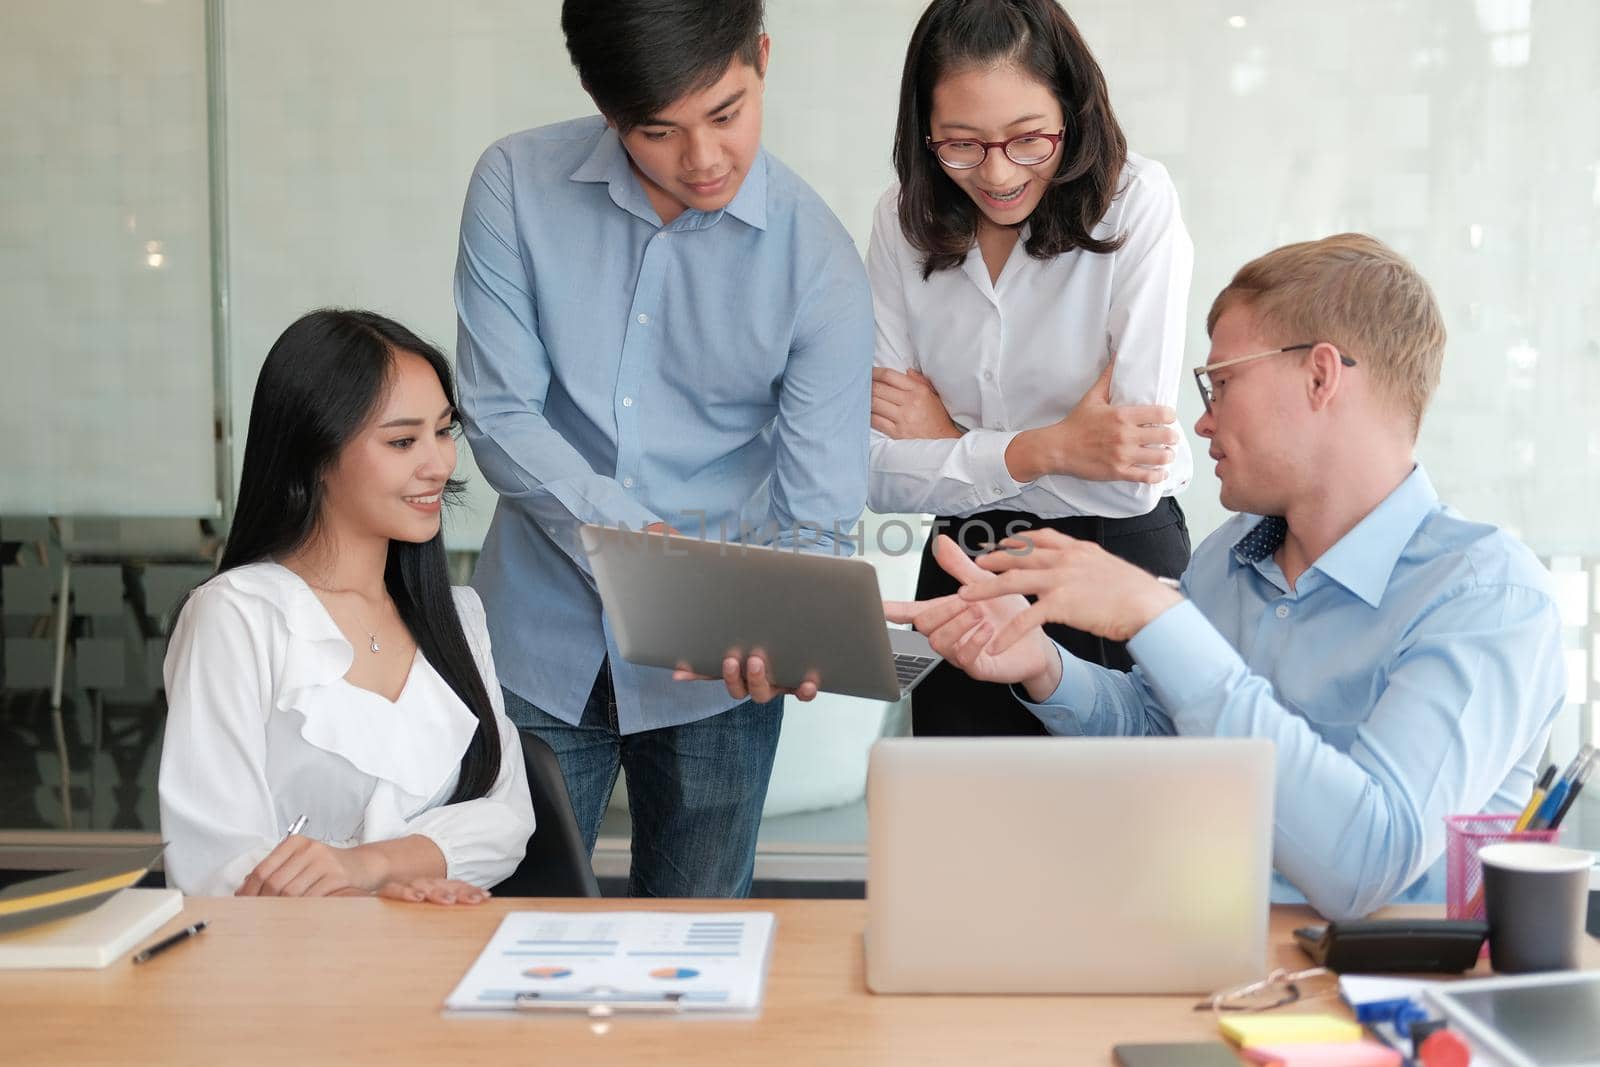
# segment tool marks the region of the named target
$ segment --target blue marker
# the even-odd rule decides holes
[[[1549,828],[1551,822],[1564,799],[1570,787],[1570,780],[1564,779],[1557,782],[1547,795],[1537,814],[1528,827],[1529,830],[1541,831]]]
[[[1381,1022],[1390,1023],[1401,1037],[1408,1037],[1412,1022],[1426,1021],[1429,1013],[1409,997],[1358,1004],[1354,1008],[1357,1021],[1368,1026]]]

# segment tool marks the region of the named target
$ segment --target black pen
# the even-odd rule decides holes
[[[1588,759],[1573,777],[1565,796],[1551,818],[1548,829],[1554,830],[1559,828],[1562,821],[1593,771],[1597,755],[1591,752]]]
[[[133,964],[141,964],[161,953],[201,932],[207,927],[208,923],[202,920],[187,927],[135,954],[132,959]]]

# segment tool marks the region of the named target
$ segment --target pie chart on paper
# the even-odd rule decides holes
[[[654,969],[649,972],[651,979],[674,980],[692,979],[699,976],[699,971],[685,967],[664,967]]]

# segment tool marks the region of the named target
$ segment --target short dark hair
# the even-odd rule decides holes
[[[584,85],[601,111],[624,132],[643,123],[688,93],[707,88],[723,76],[736,59],[756,68],[759,62],[765,0],[563,0],[561,22],[567,49]]]
[[[923,276],[959,265],[976,239],[978,208],[942,169],[923,139],[930,135],[933,90],[943,76],[959,70],[1011,64],[1027,72],[1053,90],[1063,109],[1065,131],[1059,168],[1029,220],[1031,228],[1025,251],[1042,260],[1078,248],[1106,254],[1122,246],[1122,235],[1096,240],[1091,232],[1111,207],[1127,154],[1126,139],[1112,109],[1103,73],[1073,21],[1055,0],[934,0],[919,20],[906,54],[893,158],[900,184],[899,219],[908,241],[923,254]]]

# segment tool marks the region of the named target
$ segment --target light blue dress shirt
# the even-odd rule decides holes
[[[1364,915],[1397,898],[1443,900],[1444,816],[1458,813],[1519,811],[1529,797],[1553,720],[1564,704],[1565,674],[1559,619],[1548,575],[1528,549],[1494,526],[1468,521],[1441,503],[1421,466],[1301,576],[1292,591],[1272,555],[1284,537],[1283,519],[1235,515],[1199,547],[1181,581],[1187,600],[1146,625],[1127,645],[1137,665],[1128,675],[1089,665],[1063,653],[1063,682],[1047,702],[1031,706],[1050,731],[1059,734],[1267,737],[1276,743],[1274,866],[1319,911],[1332,919]]]
[[[582,522],[641,528],[660,520],[687,534],[842,552],[865,502],[873,331],[871,298],[861,259],[846,231],[817,195],[783,164],[761,150],[728,208],[711,214],[689,210],[664,227],[642,190],[616,133],[594,116],[514,134],[489,147],[477,164],[466,196],[455,281],[461,414],[477,464],[500,496],[473,582],[485,604],[499,677],[513,692],[566,722],[578,722],[603,657],[610,656],[622,734],[694,721],[734,706],[721,682],[674,683],[667,671],[623,662],[604,618],[579,536]]]

